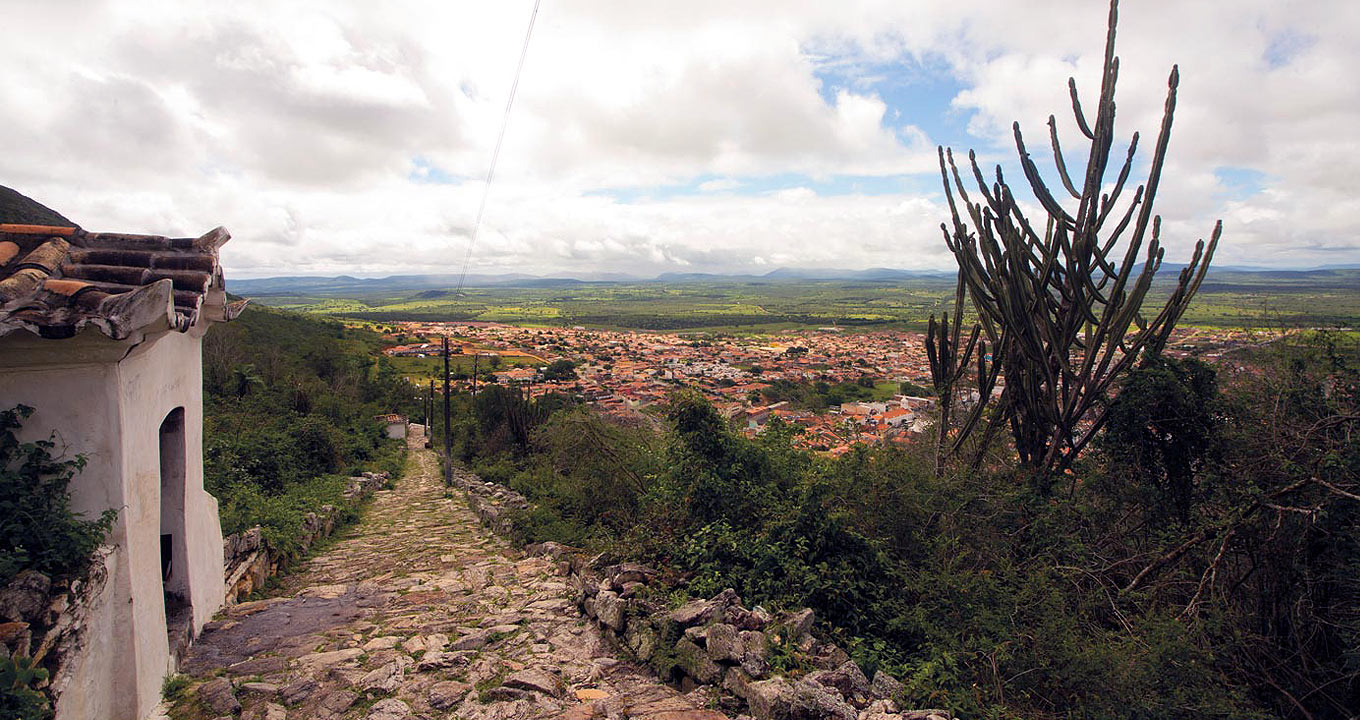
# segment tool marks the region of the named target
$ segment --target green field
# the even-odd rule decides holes
[[[310,294],[271,293],[252,296],[259,303],[322,315],[379,322],[405,320],[442,321],[492,321],[523,325],[574,326],[660,330],[702,330],[712,332],[775,332],[830,325],[852,329],[923,328],[929,316],[947,308],[953,299],[953,279],[925,277],[905,281],[795,282],[565,283],[550,287],[472,288],[459,295],[448,291],[342,290]],[[1360,271],[1333,271],[1326,273],[1255,273],[1226,271],[1212,276],[1201,289],[1182,324],[1219,327],[1356,326],[1360,316]],[[1166,297],[1175,274],[1165,271],[1152,290],[1153,299]]]

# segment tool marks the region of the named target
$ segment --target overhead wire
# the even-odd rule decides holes
[[[506,130],[530,43],[541,0],[535,0],[532,12],[528,24],[513,80],[503,113],[497,138],[482,190],[482,194],[470,236],[455,295],[462,293],[474,247],[478,237]]]

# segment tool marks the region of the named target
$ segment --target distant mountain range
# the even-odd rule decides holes
[[[817,282],[899,282],[916,279],[951,279],[954,271],[910,270],[874,268],[864,270],[780,268],[763,274],[686,273],[668,272],[651,278],[615,273],[595,273],[574,277],[537,276],[519,273],[466,275],[463,286],[473,288],[537,288],[592,284],[629,283],[743,283],[771,284]],[[229,280],[229,290],[238,295],[344,294],[349,293],[427,291],[431,297],[458,286],[460,277],[455,274],[415,274],[370,278],[362,278],[344,275],[331,277],[293,276]],[[1222,283],[1260,282],[1318,282],[1346,286],[1360,280],[1360,265],[1335,265],[1305,270],[1286,270],[1236,266],[1214,266],[1207,281]],[[1158,275],[1159,280],[1171,280],[1184,265],[1165,262]]]
[[[782,268],[763,274],[665,273],[651,278],[617,273],[594,273],[576,277],[548,277],[514,273],[504,274],[468,274],[462,284],[466,287],[545,287],[582,284],[626,283],[687,283],[691,282],[782,283],[836,281],[859,281],[892,282],[915,278],[935,278],[952,277],[953,271],[914,271],[879,268],[860,270]],[[457,287],[460,276],[453,274],[428,274],[424,275],[396,275],[378,278],[360,278],[346,275],[330,277],[306,276],[288,276],[246,279],[229,279],[229,287],[233,293],[245,295],[312,293],[441,290]]]

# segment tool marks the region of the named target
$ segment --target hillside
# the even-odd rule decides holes
[[[399,475],[405,450],[400,441],[384,439],[374,415],[412,410],[416,391],[395,373],[378,351],[381,339],[375,332],[347,329],[337,323],[268,308],[249,308],[234,322],[214,327],[204,340],[204,486],[219,499],[223,533],[230,534],[260,523],[271,540],[287,548],[304,513],[326,503],[334,504],[345,488],[344,477],[365,470],[384,470]]]

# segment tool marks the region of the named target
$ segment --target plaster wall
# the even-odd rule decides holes
[[[160,427],[175,408],[183,408],[184,459],[184,520],[186,560],[180,571],[187,572],[188,597],[193,609],[191,635],[195,635],[223,603],[223,546],[216,500],[203,489],[201,339],[197,335],[169,332],[136,347],[119,365],[119,401],[125,428],[123,435],[123,472],[129,507],[128,561],[131,566],[132,602],[136,606],[137,690],[146,710],[158,701],[163,677],[175,667],[167,643],[161,571],[161,506]]]
[[[25,365],[33,356],[7,342],[0,347],[0,406],[28,405],[35,410],[20,430],[20,441],[46,440],[56,430],[54,454],[70,457],[84,453],[87,465],[70,483],[73,509],[92,518],[108,508],[121,509],[107,542],[119,549],[112,554],[102,607],[91,615],[86,654],[77,661],[71,682],[58,705],[60,718],[137,718],[136,695],[125,690],[135,685],[136,652],[117,630],[133,628],[134,607],[131,602],[131,578],[125,561],[128,526],[121,473],[123,446],[119,436],[120,414],[117,365],[112,362],[63,365]]]
[[[224,591],[222,538],[216,500],[202,489],[202,411],[201,332],[161,332],[123,342],[111,341],[92,329],[65,341],[9,336],[0,345],[0,406],[29,405],[36,409],[22,429],[22,440],[44,439],[58,429],[58,451],[87,456],[87,466],[70,484],[74,508],[93,516],[111,507],[120,511],[108,543],[114,546],[104,607],[92,614],[85,654],[75,661],[75,673],[58,706],[60,720],[138,720],[147,716],[159,700],[163,677],[174,669],[167,634],[161,567],[161,424],[172,411],[183,407],[185,565],[194,636],[222,604]]]

